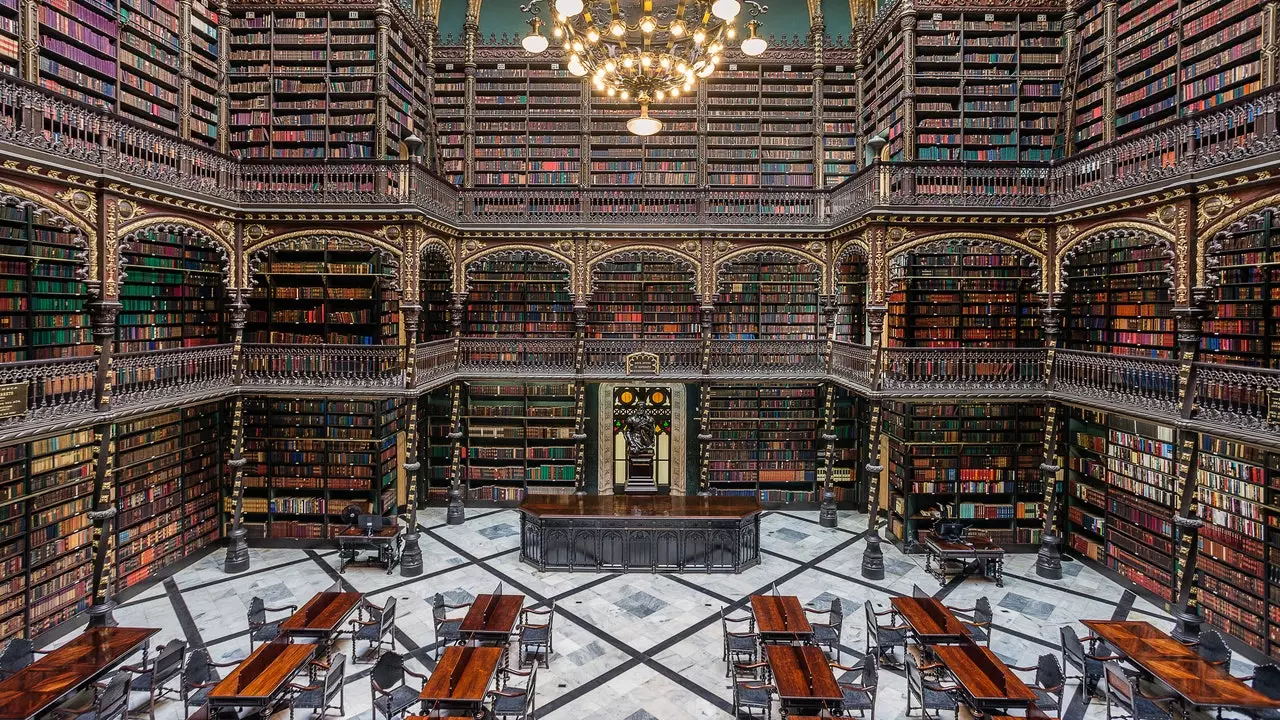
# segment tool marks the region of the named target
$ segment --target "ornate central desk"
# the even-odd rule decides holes
[[[759,563],[761,505],[754,497],[617,496],[529,495],[519,507],[521,514],[521,560],[542,570],[576,570],[622,572],[640,571],[667,572],[739,572]]]

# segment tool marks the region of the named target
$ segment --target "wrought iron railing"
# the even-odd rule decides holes
[[[113,395],[117,405],[151,399],[176,392],[230,387],[233,376],[233,357],[231,344],[118,354],[112,358],[115,380]]]
[[[402,355],[405,349],[400,346],[248,344],[243,346],[244,359],[244,384],[250,386],[300,386],[390,388],[403,387]]]
[[[45,420],[93,411],[95,395],[95,380],[99,363],[97,357],[77,357],[7,363],[0,366],[0,385],[25,384],[27,393],[26,414],[9,418],[0,425],[32,420]]]
[[[1009,349],[979,348],[884,348],[882,387],[886,390],[915,390],[928,391],[970,389],[998,391],[1040,391],[1044,389],[1046,351],[1042,348]]]
[[[1268,423],[1269,406],[1273,394],[1277,394],[1275,402],[1280,403],[1280,371],[1267,369],[1232,366],[1214,363],[1196,363],[1195,368],[1195,417],[1206,421],[1255,430],[1275,432],[1280,429],[1277,425]]]
[[[558,375],[575,373],[576,341],[571,339],[547,339],[531,340],[515,338],[496,338],[492,339],[463,339],[460,343],[458,363],[459,372],[464,375],[510,375],[515,378],[525,374],[545,374]]]
[[[1053,390],[1066,396],[1074,396],[1114,402],[1119,405],[1130,405],[1151,411],[1173,414],[1179,413],[1181,402],[1179,391],[1179,363],[1175,360],[1058,349],[1054,365]]]
[[[865,387],[870,387],[873,379],[874,360],[870,346],[837,342],[833,346],[832,352],[831,375]]]
[[[449,377],[456,370],[457,358],[455,339],[443,339],[416,345],[414,356],[415,370],[414,378],[416,386],[425,386],[443,377]]]
[[[711,375],[753,377],[787,377],[799,375],[819,375],[825,373],[822,351],[825,345],[824,341],[736,340],[712,340],[711,345],[710,370]]]
[[[698,339],[653,340],[589,339],[585,341],[584,360],[584,373],[588,375],[610,375],[623,376],[627,371],[627,358],[636,353],[651,353],[657,357],[658,375],[691,375],[701,373],[702,341]]]

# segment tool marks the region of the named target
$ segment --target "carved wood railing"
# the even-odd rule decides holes
[[[607,339],[589,339],[585,341],[584,364],[584,375],[623,376],[627,373],[626,358],[634,353],[645,352],[655,354],[658,359],[658,376],[669,375],[683,376],[701,374],[702,343],[700,339],[650,340]]]
[[[1054,366],[1054,390],[1066,397],[1076,396],[1092,400],[1113,402],[1119,406],[1130,406],[1159,413],[1167,413],[1176,417],[1181,406],[1178,381],[1179,363],[1175,360],[1069,350],[1057,350]]]
[[[232,344],[119,354],[113,357],[115,384],[113,391],[114,402],[118,405],[150,399],[183,391],[215,389],[231,385],[233,377]]]
[[[834,377],[848,381],[856,385],[869,388],[871,386],[874,367],[874,362],[871,346],[837,342],[833,344],[832,356],[831,373]]]
[[[95,381],[98,365],[97,357],[76,357],[28,361],[0,364],[0,385],[26,385],[27,399],[26,414],[0,421],[0,424],[12,424],[24,421],[42,421],[65,418],[94,411]]]
[[[1194,417],[1211,422],[1263,432],[1280,432],[1280,425],[1268,424],[1269,405],[1273,402],[1280,403],[1280,371],[1276,370],[1225,365],[1214,363],[1195,363],[1194,388],[1197,409]]]
[[[243,348],[244,358],[244,382],[246,386],[298,386],[382,388],[403,388],[404,376],[402,366],[404,348],[400,346],[245,344]]]
[[[416,345],[414,357],[415,369],[414,375],[415,387],[422,387],[442,378],[451,376],[455,371],[457,356],[454,339],[442,339]]]
[[[964,389],[973,389],[999,391],[1035,391],[1044,389],[1046,351],[1042,348],[1010,349],[966,348],[884,348],[883,390],[942,391]]]
[[[768,377],[788,378],[798,375],[825,375],[823,356],[825,342],[813,340],[784,341],[780,340],[712,340],[711,345],[710,372],[713,376]]]
[[[577,343],[572,339],[549,339],[529,340],[517,338],[476,339],[466,338],[461,341],[458,360],[458,372],[462,375],[508,375],[512,377],[541,374],[557,376],[574,373]]]

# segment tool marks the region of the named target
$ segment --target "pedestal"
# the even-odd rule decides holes
[[[228,573],[244,572],[250,569],[250,560],[249,549],[246,542],[247,530],[242,526],[237,526],[228,532],[228,545],[224,565],[224,571]]]
[[[882,541],[878,532],[878,528],[873,528],[866,540],[867,543],[862,562],[861,574],[863,578],[871,580],[883,580],[885,575],[883,553],[881,546]]]
[[[827,487],[822,490],[819,517],[820,526],[829,528],[833,528],[837,527],[837,508],[835,500],[835,494],[832,488]]]
[[[114,627],[118,625],[117,621],[113,618],[113,611],[117,606],[114,600],[109,599],[101,605],[94,605],[90,607],[85,611],[88,618],[88,626],[92,628],[97,627]]]
[[[405,546],[400,557],[401,573],[402,577],[413,577],[423,573],[423,557],[419,542],[420,535],[416,527],[412,527],[405,537]]]
[[[450,487],[448,494],[448,501],[446,521],[448,525],[458,525],[463,524],[465,517],[465,508],[463,502],[461,489],[455,484]]]
[[[1173,614],[1176,625],[1170,636],[1183,643],[1190,643],[1198,641],[1201,630],[1202,619],[1197,606],[1183,607]]]
[[[1046,532],[1042,537],[1041,545],[1037,555],[1036,568],[1037,575],[1047,579],[1062,579],[1061,557],[1058,550],[1059,538],[1055,535]]]

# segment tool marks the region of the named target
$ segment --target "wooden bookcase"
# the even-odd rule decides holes
[[[1038,544],[1043,521],[1039,513],[1044,490],[1040,472],[1043,414],[1041,405],[1012,403],[922,404],[887,402],[883,415],[889,440],[890,502],[890,531],[895,542],[906,550],[914,550],[923,536],[932,531],[937,519],[955,519],[973,528],[987,531],[996,543],[1009,547]]]
[[[890,160],[908,159],[906,151],[904,129],[904,78],[909,69],[904,67],[904,36],[895,28],[889,28],[870,40],[865,65],[864,93],[865,101],[862,110],[863,129],[870,137],[881,133],[887,141],[886,149]],[[915,109],[918,119],[924,117],[918,113],[938,111],[952,112],[954,106],[944,101],[934,101],[918,96],[915,100]]]
[[[19,72],[19,0],[0,0],[0,75],[17,76]]]
[[[1104,106],[1105,102],[1104,83],[1110,73],[1106,44],[1107,34],[1104,4],[1101,0],[1087,0],[1079,11],[1077,39],[1079,58],[1075,79],[1076,93],[1073,114],[1073,135],[1074,149],[1079,152],[1102,142],[1105,136]]]
[[[450,417],[450,390],[447,386],[422,396],[418,401],[418,460],[421,466],[419,473],[419,502],[421,506],[429,502],[439,503],[446,500],[450,479],[452,442],[448,436],[451,430]]]
[[[117,110],[118,101],[118,43],[120,16],[115,0],[52,0],[39,4],[39,84],[47,89],[107,110]]]
[[[120,287],[121,312],[118,319],[116,350],[124,353],[218,344],[222,327],[223,281],[223,263],[218,254],[190,235],[152,229],[146,236],[136,240],[122,252],[126,264],[124,279]]]
[[[36,216],[30,209],[0,204],[0,282],[0,361],[6,362],[92,355],[93,351],[91,331],[85,305],[88,299],[87,288],[77,277],[77,269],[83,267],[82,250],[74,245],[74,236]]]
[[[860,511],[865,511],[866,489],[866,456],[863,450],[870,441],[868,404],[866,400],[842,388],[837,388],[834,406],[835,418],[835,456],[833,464],[833,479],[838,501],[849,504]]]
[[[815,502],[817,451],[816,443],[821,419],[817,386],[781,385],[756,386],[740,385],[711,385],[708,406],[704,409],[711,438],[707,447],[709,485],[713,493],[724,495],[753,495],[765,502]]]
[[[1140,355],[1161,358],[1170,357],[1174,352],[1175,322],[1171,313],[1172,303],[1169,262],[1164,250],[1152,236],[1136,232],[1125,231],[1094,242],[1067,260],[1064,267],[1065,307],[1063,346],[1068,349],[1117,354]]]
[[[248,398],[245,403],[245,471],[244,524],[252,538],[323,539],[344,527],[339,515],[346,506],[354,504],[367,513],[391,516],[397,511],[396,483],[398,475],[397,438],[402,420],[398,400],[306,399]],[[233,510],[231,497],[224,502],[226,521]]]
[[[1042,343],[1038,318],[1039,270],[1026,255],[1003,246],[988,244],[943,246],[920,248],[895,257],[889,305],[888,325],[891,344],[902,347],[991,347],[1002,348],[1038,346]]]
[[[834,187],[856,172],[865,160],[858,156],[857,145],[860,132],[860,122],[856,88],[857,80],[851,65],[836,65],[825,69],[823,80],[823,149],[821,159],[826,187]]]
[[[580,139],[583,128],[580,110],[584,89],[582,81],[568,73],[561,63],[544,58],[515,63],[483,63],[477,69],[475,100],[475,164],[474,185],[479,186],[501,186],[515,184],[577,186],[581,170]],[[464,110],[455,100],[462,100],[451,92],[447,99],[449,110]]]
[[[465,382],[463,461],[462,471],[468,498],[498,502],[518,501],[527,493],[568,493],[575,489],[577,441],[572,438],[575,424],[575,391],[572,383],[553,383]]]
[[[517,253],[483,260],[469,268],[469,287],[463,333],[470,337],[572,337],[574,326],[569,270],[566,266],[544,256],[532,253]]]
[[[837,272],[838,308],[836,319],[836,339],[840,341],[861,344],[868,344],[866,317],[866,303],[868,287],[868,272],[866,259],[863,255],[850,253],[839,264]]]
[[[1220,235],[1210,247],[1210,265],[1217,278],[1211,314],[1202,324],[1201,357],[1208,361],[1272,368],[1280,367],[1280,229],[1274,211],[1267,210],[1251,219],[1245,227]]]
[[[419,314],[417,342],[423,343],[450,337],[452,332],[451,319],[452,269],[450,260],[441,253],[429,253],[420,265],[419,294],[419,302],[421,309]]]
[[[466,103],[465,80],[462,62],[437,62],[434,90],[434,107],[437,137],[440,148],[440,169],[443,177],[457,186],[463,186],[465,179],[466,151]],[[477,149],[482,143],[482,139],[489,135],[476,135]],[[499,145],[495,142],[485,144]]]
[[[821,272],[817,265],[806,261],[783,258],[748,257],[732,262],[722,268],[719,278],[719,293],[713,318],[712,332],[715,339],[811,340],[817,337],[820,314],[817,306]]]
[[[699,309],[696,297],[697,283],[693,268],[668,259],[647,257],[636,259],[608,260],[596,266],[592,280],[595,289],[591,296],[586,332],[588,337],[623,339],[661,339],[696,338],[700,336]]]

